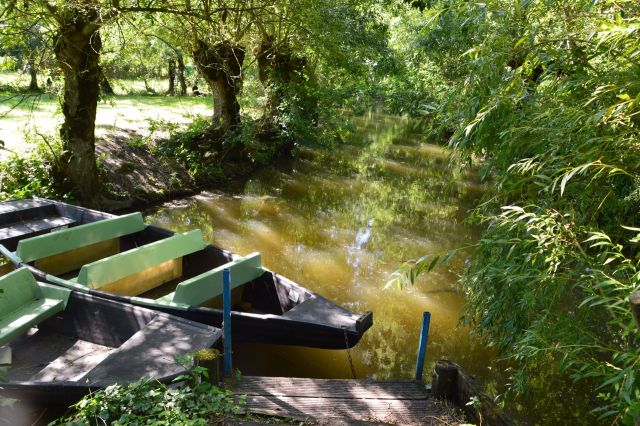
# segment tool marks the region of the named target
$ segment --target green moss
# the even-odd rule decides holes
[[[221,358],[221,354],[219,350],[211,348],[207,348],[209,349],[203,349],[199,350],[195,353],[194,358],[198,361],[212,361]]]

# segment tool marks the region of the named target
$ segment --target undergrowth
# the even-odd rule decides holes
[[[58,191],[54,183],[54,176],[59,159],[60,146],[58,142],[49,139],[41,135],[36,135],[37,139],[33,143],[34,148],[26,154],[8,151],[9,155],[0,161],[0,199],[16,199],[37,196],[48,198],[67,199],[68,197]],[[0,142],[0,149],[4,149],[4,143]],[[30,141],[34,139],[34,135],[29,137]]]
[[[239,414],[245,399],[235,401],[232,390],[224,390],[206,381],[209,372],[203,367],[193,367],[187,374],[176,379],[184,382],[176,386],[168,386],[157,381],[145,379],[126,385],[112,385],[86,396],[72,407],[72,412],[50,424],[51,425],[147,425],[206,425],[225,416],[235,416]]]

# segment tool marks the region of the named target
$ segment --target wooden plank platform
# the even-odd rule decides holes
[[[329,419],[337,419],[355,422],[372,422],[394,424],[432,424],[430,420],[444,414],[442,405],[433,401],[424,386],[411,381],[336,380],[281,377],[263,377],[247,376],[234,386],[234,394],[239,395],[246,395],[245,409],[249,412],[257,414],[282,416],[300,420],[325,421]]]

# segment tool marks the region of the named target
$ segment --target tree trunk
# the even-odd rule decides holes
[[[185,67],[184,62],[182,56],[178,56],[177,61],[177,75],[180,86],[180,95],[182,96],[186,96],[187,94],[187,86],[185,78]]]
[[[265,37],[261,42],[257,51],[257,59],[259,75],[259,79],[267,91],[267,101],[264,107],[263,120],[264,124],[275,124],[281,111],[281,106],[285,100],[286,87],[295,85],[297,90],[304,89],[305,82],[302,76],[306,66],[306,59],[296,55],[287,45],[277,45],[271,37]],[[297,107],[304,117],[309,117],[313,121],[315,113],[310,97],[303,91],[298,102]]]
[[[240,108],[237,97],[242,85],[242,68],[245,52],[244,48],[227,42],[218,42],[214,46],[197,39],[193,54],[196,65],[200,73],[207,82],[212,92],[214,100],[214,112],[211,125],[226,131],[240,123]]]
[[[173,59],[169,59],[168,62],[168,69],[169,87],[167,93],[172,96],[176,95],[175,94],[175,89],[176,67],[176,61]]]
[[[113,95],[114,91],[109,81],[102,68],[103,67],[99,67],[99,83],[100,91],[105,95]]]
[[[97,17],[97,11],[88,11],[84,14],[77,11],[62,24],[56,37],[55,54],[64,76],[64,94],[62,108],[64,119],[60,132],[63,145],[63,151],[60,160],[62,179],[62,189],[68,191],[82,203],[88,205],[95,204],[99,191],[99,180],[95,154],[95,123],[100,75],[98,61],[101,48],[101,39],[98,31],[99,27],[91,22]]]
[[[275,80],[276,70],[278,61],[274,52],[274,44],[272,38],[267,38],[262,40],[258,48],[257,53],[258,75],[260,80],[266,91],[267,97],[263,111],[262,122],[269,126],[275,123],[278,115],[278,107],[282,102],[284,97],[281,82]]]
[[[295,137],[290,136],[296,132],[288,123],[292,123],[294,127],[301,123],[306,123],[316,127],[318,122],[317,99],[308,93],[307,62],[305,58],[296,54],[286,43],[276,43],[273,38],[266,36],[262,40],[256,52],[259,78],[265,88],[267,100],[264,106],[260,129],[260,137],[264,142],[278,143],[279,154],[289,155],[295,144]],[[291,119],[283,121],[283,115],[288,115]]]
[[[32,57],[28,59],[28,64],[30,76],[30,81],[29,90],[35,91],[39,90],[37,79],[37,72],[36,68],[35,61]]]

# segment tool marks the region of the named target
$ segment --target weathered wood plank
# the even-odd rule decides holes
[[[428,400],[390,400],[368,399],[333,398],[324,399],[320,398],[302,397],[248,396],[246,402],[245,409],[253,413],[284,416],[300,419],[310,418],[314,419],[331,418],[337,418],[361,421],[375,421],[399,424],[423,424],[427,418],[439,412],[440,408]]]
[[[424,400],[429,398],[424,386],[410,381],[400,381],[384,382],[360,380],[322,379],[279,377],[253,377],[249,376],[244,378],[235,387],[235,392],[241,394],[265,396],[278,396],[301,397],[334,399],[339,398],[366,399],[395,400]]]

